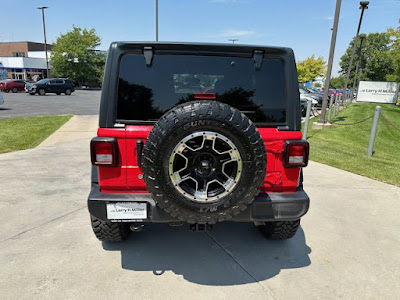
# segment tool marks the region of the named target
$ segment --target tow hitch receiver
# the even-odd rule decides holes
[[[196,223],[194,224],[190,224],[190,229],[191,231],[200,232],[204,232],[211,231],[213,228],[213,226],[209,224],[200,224]]]

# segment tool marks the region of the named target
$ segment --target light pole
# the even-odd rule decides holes
[[[42,11],[42,18],[43,26],[44,36],[45,52],[46,62],[47,78],[51,77],[50,76],[49,67],[48,59],[47,46],[46,34],[45,19],[44,10],[48,8],[48,7],[43,6],[41,7],[36,8],[39,9]]]
[[[325,122],[325,116],[326,112],[328,95],[329,91],[330,81],[332,69],[334,55],[338,26],[341,4],[341,0],[337,0],[336,3],[334,22],[332,30],[332,35],[331,39],[330,52],[329,56],[328,63],[326,78],[324,85],[324,91],[322,107],[321,112],[321,117],[318,123],[320,123],[324,124]]]
[[[360,38],[360,45],[358,54],[359,56],[359,60],[357,61],[356,70],[354,76],[353,87],[353,91],[355,90],[357,81],[357,77],[359,68],[361,61],[361,57],[362,45],[365,38],[365,35],[361,35]]]
[[[346,95],[347,87],[350,76],[352,66],[355,52],[357,44],[361,25],[364,12],[365,9],[368,9],[369,1],[362,1],[361,0],[359,9],[361,9],[361,13],[360,17],[357,31],[353,46],[352,52],[349,64],[349,66],[346,78],[345,83],[343,90],[343,96],[345,97]]]
[[[363,72],[364,66],[363,52],[361,52],[360,55],[360,60],[358,79],[358,84],[361,80],[361,76]]]
[[[156,0],[156,41],[158,41],[158,0]]]
[[[236,40],[237,41],[240,39],[229,39],[227,40],[232,41],[232,42],[234,45]]]

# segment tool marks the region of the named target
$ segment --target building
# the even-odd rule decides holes
[[[47,78],[46,58],[45,57],[44,43],[26,42],[0,42],[0,80],[5,79],[17,79],[29,81],[35,81],[42,78]],[[48,56],[50,59],[50,54],[52,46],[53,45],[47,44]]]

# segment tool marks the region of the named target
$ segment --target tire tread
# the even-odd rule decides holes
[[[125,223],[116,223],[106,222],[98,219],[91,216],[91,223],[93,231],[96,236],[100,241],[111,242],[115,242],[125,240],[129,233],[129,225]]]
[[[263,225],[257,226],[258,229],[266,238],[274,240],[283,240],[291,238],[295,235],[300,225],[300,219],[293,221],[285,221],[265,222]]]

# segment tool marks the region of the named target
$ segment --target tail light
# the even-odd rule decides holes
[[[118,146],[116,138],[110,137],[96,137],[91,140],[91,158],[92,164],[96,166],[111,167],[116,167],[118,164]]]
[[[290,168],[303,167],[307,166],[308,162],[309,152],[309,144],[307,141],[303,140],[287,140],[285,146],[284,159],[283,163],[285,168]]]
[[[194,99],[198,99],[211,100],[215,100],[216,98],[216,94],[214,93],[196,93],[194,94],[193,95]]]

